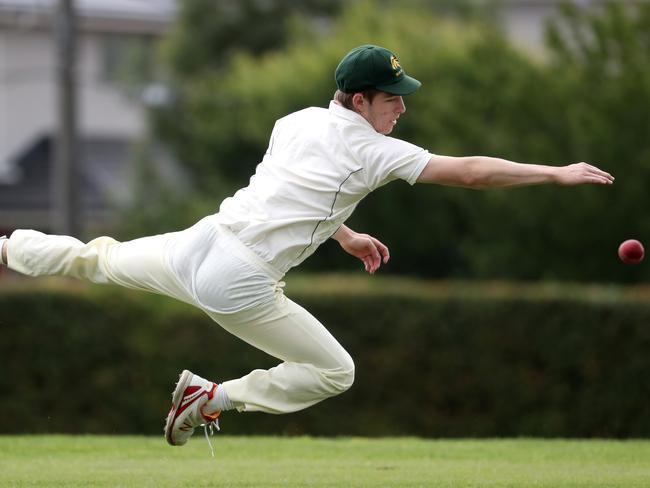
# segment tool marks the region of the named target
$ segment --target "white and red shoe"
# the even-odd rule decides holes
[[[205,426],[207,439],[207,427],[219,429],[218,419],[220,411],[208,414],[203,412],[202,408],[208,400],[212,399],[217,388],[216,384],[188,371],[184,370],[181,374],[172,396],[172,406],[166,420],[165,431],[166,440],[170,445],[177,446],[184,445],[192,435],[196,427]]]

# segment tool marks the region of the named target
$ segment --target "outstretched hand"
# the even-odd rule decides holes
[[[368,273],[373,274],[378,270],[383,261],[384,265],[390,260],[389,248],[377,239],[367,234],[360,234],[356,232],[348,238],[340,242],[341,247],[348,253],[360,259],[364,264],[365,269]]]
[[[610,174],[594,166],[584,162],[572,164],[567,166],[559,167],[556,178],[557,183],[561,185],[576,185],[588,183],[597,184],[612,184],[614,181],[614,177]]]

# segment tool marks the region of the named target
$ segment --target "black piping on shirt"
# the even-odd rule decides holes
[[[329,215],[324,218],[317,223],[311,235],[310,242],[300,253],[296,258],[297,261],[300,257],[304,254],[308,248],[312,246],[315,233],[318,228],[320,224],[328,220],[332,216],[336,201],[341,190],[346,181],[354,174],[362,170],[364,168],[360,168],[353,171],[342,181],[337,190],[334,196]]]

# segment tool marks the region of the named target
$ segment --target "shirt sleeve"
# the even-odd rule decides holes
[[[371,191],[396,179],[401,179],[412,185],[416,183],[417,179],[433,155],[430,152],[418,146],[402,140],[377,134],[358,141],[357,150],[357,156],[364,167],[368,186]]]

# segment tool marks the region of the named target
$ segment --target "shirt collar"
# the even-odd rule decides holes
[[[374,131],[374,127],[362,116],[356,112],[348,109],[337,103],[333,100],[331,100],[329,105],[329,109],[330,113],[337,117],[340,117],[357,124],[360,124],[372,129]]]

